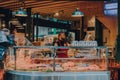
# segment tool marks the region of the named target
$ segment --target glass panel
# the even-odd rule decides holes
[[[60,71],[69,72],[74,72],[89,71],[103,71],[107,70],[107,66],[106,55],[106,48],[99,48],[101,49],[95,48],[76,48],[78,49],[74,48],[70,48],[67,53],[66,53],[64,48],[61,48],[56,50],[55,66],[55,71],[62,72]],[[64,55],[67,54],[67,57]]]

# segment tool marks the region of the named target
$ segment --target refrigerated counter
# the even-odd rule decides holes
[[[44,46],[39,47],[31,46],[15,46],[13,52],[14,50],[14,52],[10,54],[8,52],[6,59],[5,70],[5,80],[110,80],[110,73],[108,70],[108,62],[107,55],[108,51],[107,47],[82,47],[78,46],[66,47]],[[68,49],[68,58],[58,58],[57,55],[57,50],[59,49]]]

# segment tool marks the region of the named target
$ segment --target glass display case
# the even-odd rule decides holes
[[[105,47],[69,47],[68,50],[68,58],[61,58],[57,57],[57,53],[56,51],[55,64],[55,71],[59,71],[70,72],[80,72],[95,71],[107,71],[107,48]],[[64,47],[56,47],[56,50],[58,50]]]
[[[49,47],[47,48],[43,47],[45,48],[37,47],[14,47],[14,53],[12,54],[8,54],[6,60],[6,65],[5,63],[6,67],[6,70],[11,70],[26,71],[41,71],[39,72],[43,71],[41,72],[49,71],[53,71],[53,62],[54,64],[53,52],[51,48]]]
[[[9,70],[14,70],[31,71],[38,71],[43,72],[52,71],[50,72],[56,71],[69,72],[69,71],[73,72],[88,71],[106,71],[107,69],[107,48],[105,47],[52,47],[54,46],[48,47],[35,47],[31,46],[33,47],[14,47],[14,53],[12,54],[8,54],[6,60],[6,69]],[[62,57],[57,57],[58,53],[57,52],[59,49],[64,50],[62,49],[67,49],[67,58]],[[64,54],[63,52],[62,54]]]
[[[47,46],[40,47],[30,46],[20,47],[16,46],[13,50],[13,53],[8,54],[6,58],[6,65],[5,63],[6,72],[10,74],[5,76],[13,76],[13,73],[18,75],[19,74],[25,74],[24,76],[29,74],[29,76],[32,76],[33,74],[37,74],[33,76],[39,75],[39,78],[36,80],[44,80],[44,79],[40,79],[40,76],[53,76],[49,79],[45,79],[47,80],[68,80],[69,77],[64,77],[64,79],[63,78],[64,75],[69,76],[71,75],[75,77],[76,76],[76,78],[74,79],[72,80],[80,80],[80,79],[77,79],[77,77],[82,76],[82,77],[80,78],[85,80],[109,80],[109,71],[107,71],[107,54],[108,50],[107,47],[78,47],[80,46],[72,47],[65,47]],[[62,50],[67,50],[67,57],[58,57],[59,52],[60,48]],[[96,75],[95,79],[86,79],[82,78],[84,72],[84,78],[86,74],[87,77],[94,77],[93,75]],[[23,80],[18,77],[15,80]],[[57,79],[61,77],[59,76],[62,76],[61,79]],[[104,79],[103,79],[103,73],[104,75]],[[102,76],[101,79],[100,77],[100,75]],[[12,80],[13,80],[13,78],[9,79]],[[64,54],[63,52],[60,54]],[[53,77],[54,75],[54,79],[52,79]],[[31,79],[28,80],[32,80],[32,77]],[[97,74],[100,73],[99,75]],[[23,79],[26,80],[28,79]],[[92,75],[90,75],[91,73]],[[89,74],[90,76],[88,76]],[[96,78],[100,78],[98,79]]]

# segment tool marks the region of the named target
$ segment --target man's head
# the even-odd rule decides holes
[[[58,38],[61,39],[65,39],[66,38],[65,33],[61,32],[60,34],[59,32]]]

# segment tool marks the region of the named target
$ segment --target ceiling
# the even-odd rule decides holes
[[[79,19],[77,18],[72,18],[71,15],[73,11],[75,11],[76,8],[79,8],[81,12],[82,11],[85,15],[85,16],[89,16],[93,15],[98,16],[102,16],[103,14],[103,8],[104,6],[103,1],[100,0],[96,1],[91,1],[83,0],[85,1],[81,0],[82,1],[78,0],[80,1],[68,0],[60,0],[62,1],[58,0],[59,1],[55,0],[24,0],[25,4],[25,8],[30,8],[32,9],[32,13],[38,13],[44,16],[44,15],[47,16],[52,16],[53,18],[54,14],[54,13],[59,12],[59,16],[57,16],[57,18],[70,20]],[[21,2],[21,0],[0,0],[0,7],[8,8],[12,10],[16,10],[20,7],[24,6]]]

